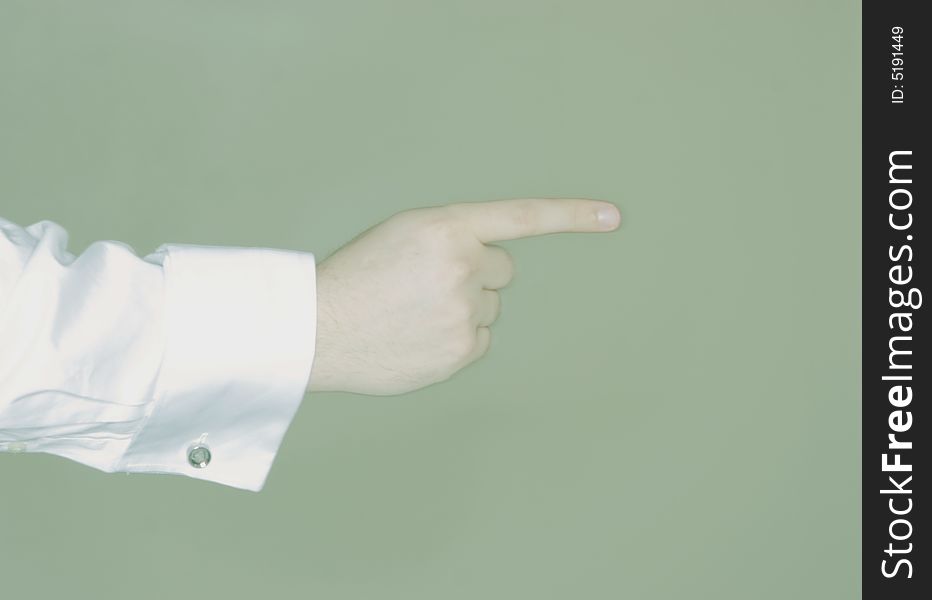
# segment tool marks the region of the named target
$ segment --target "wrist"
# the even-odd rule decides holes
[[[340,391],[336,375],[337,367],[333,363],[336,353],[334,345],[336,335],[337,325],[331,300],[333,295],[329,274],[326,264],[322,263],[317,267],[316,319],[317,319],[315,347],[315,354],[306,392]]]

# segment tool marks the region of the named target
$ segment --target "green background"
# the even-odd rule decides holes
[[[394,398],[319,393],[306,397],[263,492],[255,494],[175,476],[107,475],[51,455],[0,455],[0,593],[7,598],[150,598],[503,599],[854,598],[860,580],[859,227],[860,7],[849,1],[521,1],[515,0],[339,2],[123,1],[3,1],[0,13],[0,213],[23,225],[48,218],[68,228],[75,254],[97,239],[122,240],[144,255],[163,242],[267,246],[312,251],[321,259],[361,230],[406,207],[525,196],[578,196],[613,200],[623,209],[623,228],[610,235],[554,235],[505,243],[518,264],[488,356],[443,384]]]

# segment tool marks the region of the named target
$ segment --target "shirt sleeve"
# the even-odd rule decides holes
[[[177,474],[253,491],[261,490],[285,434],[305,394],[313,362],[316,333],[316,276],[314,254],[280,249],[164,244],[142,259],[124,242],[97,241],[76,257],[67,251],[68,233],[57,223],[45,220],[23,228],[0,217],[0,451],[52,453],[103,471]]]

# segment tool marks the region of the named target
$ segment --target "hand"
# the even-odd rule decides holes
[[[513,278],[512,258],[502,247],[485,245],[489,242],[559,232],[592,232],[616,230],[621,216],[611,203],[577,199],[518,199],[478,203],[465,203],[403,211],[364,232],[317,266],[318,326],[316,352],[309,384],[310,391],[343,391],[379,395],[404,393],[444,380],[485,353],[490,345],[490,326],[501,310],[499,290]]]

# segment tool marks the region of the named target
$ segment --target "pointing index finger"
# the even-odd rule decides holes
[[[490,242],[562,232],[604,232],[616,229],[620,221],[620,215],[617,208],[609,202],[572,198],[523,198],[484,202],[452,204],[447,207],[465,221],[479,240],[483,242]]]

